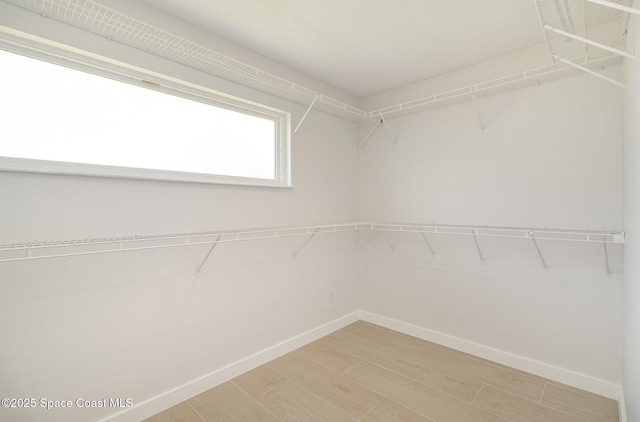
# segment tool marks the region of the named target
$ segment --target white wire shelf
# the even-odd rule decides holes
[[[8,262],[109,253],[192,246],[258,240],[297,236],[313,236],[320,234],[367,230],[447,235],[482,236],[527,239],[614,244],[624,244],[624,233],[615,231],[599,231],[537,228],[523,228],[487,226],[377,223],[356,222],[343,224],[296,227],[251,229],[230,231],[213,231],[181,234],[137,235],[122,237],[72,240],[35,241],[20,243],[0,244],[0,262]],[[306,243],[294,253],[295,257]]]
[[[565,63],[559,63],[532,69],[526,71],[444,92],[378,109],[367,113],[368,118],[393,117],[446,107],[461,103],[473,101],[474,97],[478,99],[501,94],[542,84],[581,74],[581,71]],[[593,70],[601,70],[623,64],[622,58],[607,52],[596,54],[574,58],[572,62]]]
[[[567,63],[554,60],[554,64],[448,91],[439,93],[370,111],[364,110],[234,59],[158,27],[101,4],[94,0],[2,0],[47,17],[57,20],[107,38],[210,74],[305,106],[313,103],[313,108],[357,123],[436,109],[529,87],[575,75],[584,71],[572,64],[591,70],[598,70],[622,64],[622,58],[609,52],[601,54],[591,54],[576,58]],[[561,10],[548,0],[535,0],[540,7],[542,23],[560,23],[560,27],[581,36],[588,35],[587,29],[595,26],[621,22],[621,32],[625,25],[624,12],[600,5],[590,3],[583,8],[583,0],[565,0],[566,7]],[[626,4],[626,0],[615,0],[615,4]],[[575,23],[567,23],[569,18]]]
[[[214,231],[180,234],[138,235],[122,237],[70,240],[36,241],[0,245],[0,262],[22,261],[27,260],[108,253],[205,245],[214,245],[221,243],[269,239],[297,236],[305,236],[328,233],[344,232],[370,229],[370,225],[365,223],[346,223],[334,225],[321,225],[300,227],[266,228],[225,231]]]
[[[532,228],[489,226],[451,225],[417,224],[401,224],[371,223],[371,230],[402,232],[412,232],[430,234],[499,237],[525,239],[548,240],[616,244],[624,244],[624,233],[619,231],[595,230],[556,229],[546,228]]]
[[[632,0],[534,0],[544,37],[550,57],[554,64],[566,64],[624,88],[624,83],[604,76],[569,59],[578,50],[589,52],[595,52],[605,51],[617,56],[635,59],[634,53],[626,51],[625,38],[631,13],[640,14],[640,10],[630,7]]]
[[[299,104],[307,105],[318,96],[317,108],[325,112],[358,122],[367,119],[367,113],[363,110],[280,77],[217,52],[209,48],[92,0],[3,0],[51,19],[63,22],[106,38],[170,60],[198,70]]]

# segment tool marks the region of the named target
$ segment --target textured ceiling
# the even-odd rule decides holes
[[[142,0],[147,3],[298,71],[342,90],[358,98],[362,98],[475,64],[544,42],[534,0],[256,0]]]

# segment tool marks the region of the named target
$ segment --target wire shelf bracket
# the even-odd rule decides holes
[[[626,88],[626,85],[611,78],[605,76],[585,67],[562,58],[554,54],[554,58],[559,61],[570,66],[574,67],[594,76],[620,87],[624,89]]]
[[[429,240],[428,240],[424,231],[420,230],[420,233],[432,257],[433,256],[435,255],[433,249],[430,244]]]
[[[395,251],[395,247],[394,246],[388,238],[384,233],[383,231],[379,231],[380,235],[382,235],[382,236],[392,251]]]
[[[398,143],[398,139],[394,136],[394,134],[389,125],[384,117],[382,117],[381,120],[381,122],[385,127],[393,143],[396,144]]]
[[[609,280],[612,278],[611,273],[609,261],[609,257],[607,243],[605,242],[603,242],[604,252],[605,257],[606,273]]]
[[[485,124],[483,122],[480,112],[477,100],[475,94],[472,94],[472,98],[478,122],[482,133],[484,134],[484,132],[486,128]]]
[[[312,233],[295,252],[293,252],[294,259],[315,236],[318,233],[319,229],[319,228]]]
[[[218,235],[215,242],[211,246],[205,257],[199,266],[196,268],[195,277],[198,278],[200,274],[202,269],[208,260],[211,254],[218,244],[219,241],[222,235]]]
[[[482,253],[477,237],[477,233],[478,233],[477,229],[473,229],[472,233],[475,245],[482,264],[484,264],[487,262],[486,261]]]
[[[572,39],[583,42],[590,45],[606,50],[612,53],[632,59],[636,59],[634,55],[625,51],[591,40],[553,27],[549,25],[544,25],[545,30],[551,31]]]
[[[307,117],[309,113],[312,109],[319,98],[319,95],[316,95],[308,108],[295,128],[293,132],[293,135],[295,135],[302,124]]]
[[[549,267],[546,262],[542,254],[536,239],[533,232],[529,232],[528,234],[527,232],[527,236],[531,238],[532,240],[538,256],[541,262],[544,271],[549,271]]]
[[[374,126],[368,133],[365,137],[359,144],[356,148],[358,151],[364,145],[380,125],[382,125],[382,119],[381,121],[375,124]]]

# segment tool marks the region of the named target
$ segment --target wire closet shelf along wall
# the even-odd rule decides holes
[[[394,117],[476,100],[483,97],[500,94],[540,84],[586,72],[602,77],[597,71],[622,64],[622,58],[631,56],[615,48],[604,48],[568,58],[561,57],[552,49],[550,33],[558,35],[554,30],[563,31],[565,37],[575,35],[582,41],[587,40],[589,27],[619,23],[621,35],[628,24],[628,15],[639,11],[626,5],[627,0],[553,0],[532,0],[536,5],[552,61],[549,65],[422,97],[373,110],[367,111],[227,56],[198,43],[93,0],[1,0],[6,2],[106,38],[187,66],[229,81],[307,106],[307,111],[297,126],[296,130],[312,108],[355,122],[377,121],[385,117]],[[601,43],[594,41],[589,45],[602,47]],[[584,1],[591,6],[583,6]]]
[[[604,248],[607,275],[612,275],[609,266],[608,245],[624,245],[624,233],[619,231],[505,227],[488,226],[378,223],[355,222],[329,225],[214,231],[180,234],[136,235],[122,237],[70,240],[36,241],[21,243],[11,243],[0,245],[0,263],[122,252],[154,249],[210,245],[209,250],[194,273],[197,277],[217,245],[223,243],[305,236],[305,240],[292,254],[294,259],[316,235],[335,233],[368,231],[375,234],[381,234],[390,247],[395,249],[384,232],[403,232],[420,234],[433,254],[427,235],[431,234],[472,237],[481,261],[485,261],[478,239],[483,236],[513,239],[527,239],[532,241],[544,269],[549,269],[538,245],[538,240],[603,244]]]

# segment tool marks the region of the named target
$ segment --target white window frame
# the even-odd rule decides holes
[[[217,107],[272,120],[275,124],[275,140],[276,146],[275,179],[263,179],[246,177],[113,166],[5,157],[0,157],[0,171],[25,172],[152,180],[271,187],[291,188],[290,139],[290,113],[233,96],[202,86],[89,53],[34,37],[29,39],[4,33],[0,45],[0,49],[103,77],[134,85],[197,101]]]

